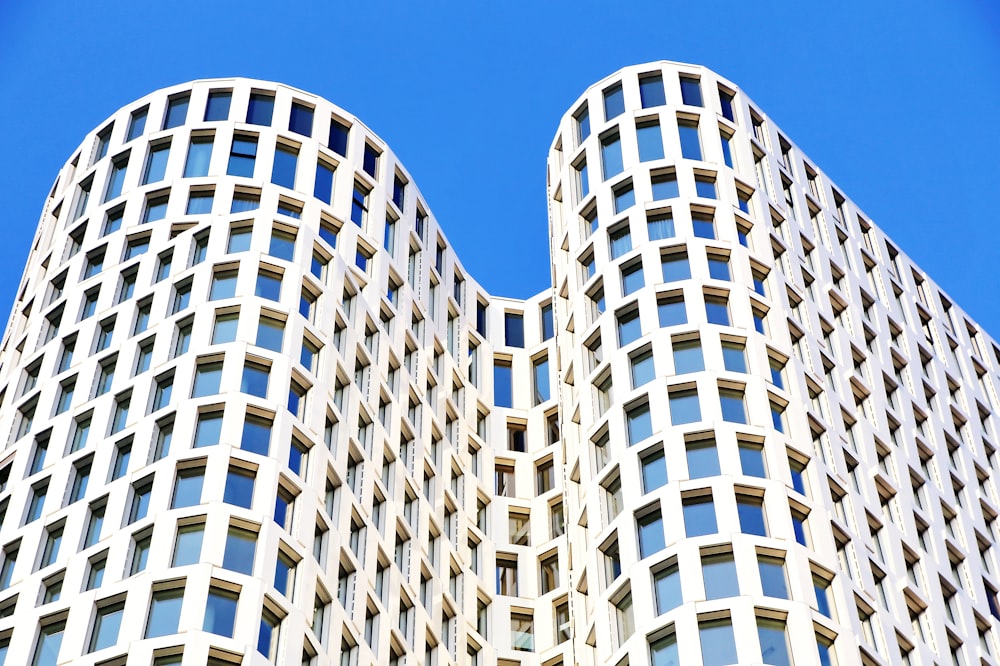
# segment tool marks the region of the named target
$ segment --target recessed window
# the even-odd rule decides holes
[[[234,135],[227,171],[227,175],[253,178],[254,167],[257,149],[257,136]]]
[[[369,190],[359,183],[355,182],[353,190],[352,200],[351,219],[358,227],[363,227],[367,218],[369,202]]]
[[[300,103],[293,102],[291,108],[289,122],[289,130],[296,133],[307,136],[312,136],[313,117],[314,113],[312,108]]]
[[[614,202],[614,208],[616,215],[635,205],[635,198],[634,191],[631,180],[617,187],[613,190]]]
[[[198,563],[201,558],[201,553],[204,534],[204,523],[199,523],[182,525],[178,527],[172,558],[172,566],[176,567],[185,566]]]
[[[709,600],[740,596],[736,565],[732,552],[712,555],[702,556],[702,573],[705,590],[705,598]]]
[[[700,341],[697,339],[689,340],[675,341],[673,344],[673,356],[675,372],[677,375],[696,372],[704,370],[704,363]]]
[[[259,208],[260,200],[259,191],[246,191],[236,190],[231,201],[230,213],[239,213],[255,211]]]
[[[249,509],[252,504],[254,485],[254,474],[247,470],[236,467],[230,467],[226,481],[223,500],[225,503]]]
[[[253,124],[267,126],[271,125],[274,105],[274,97],[271,95],[256,93],[250,95],[246,121],[249,124]]]
[[[662,136],[659,122],[655,120],[649,121],[637,122],[636,131],[640,161],[644,162],[663,159],[664,155]]]
[[[193,445],[196,448],[215,445],[219,444],[221,437],[223,418],[223,412],[217,411],[199,413]]]
[[[731,621],[727,618],[723,620],[713,620],[699,623],[699,634],[702,656],[702,665],[707,666],[722,666],[739,663],[733,629]]]
[[[663,213],[661,214],[651,214],[647,216],[647,233],[650,241],[673,238],[676,234],[673,216],[669,213]]]
[[[524,333],[523,316],[519,313],[514,313],[508,312],[504,314],[505,320],[505,345],[511,347],[523,348],[525,343],[524,338]]]
[[[709,255],[708,258],[709,278],[716,280],[729,281],[731,278],[728,257]]]
[[[630,366],[632,387],[636,388],[653,380],[655,376],[654,356],[650,348],[630,356]]]
[[[127,170],[128,163],[130,152],[126,152],[112,158],[111,170],[105,192],[104,201],[106,202],[116,198],[121,195]],[[109,230],[105,233],[112,233]],[[120,216],[118,219],[120,225]]]
[[[621,84],[617,84],[603,91],[605,120],[609,121],[625,112],[623,89]]]
[[[216,395],[220,392],[223,364],[222,360],[209,362],[199,363],[196,369],[194,384],[192,391],[192,398]]]
[[[678,295],[662,298],[658,302],[658,320],[660,328],[665,327],[687,324],[686,310],[683,297]]]
[[[269,377],[269,368],[265,366],[254,363],[247,362],[244,367],[241,383],[240,391],[246,394],[262,398],[266,396]]]
[[[672,253],[663,255],[661,261],[663,281],[670,282],[688,279],[691,277],[690,267],[687,253],[677,252]]]
[[[639,311],[636,307],[617,314],[618,343],[621,348],[640,338],[642,334],[641,329],[641,323]]]
[[[204,479],[204,468],[200,467],[182,469],[178,471],[171,503],[171,508],[179,508],[193,506],[200,504]]]
[[[725,369],[730,372],[747,373],[745,350],[745,346],[741,343],[724,341],[722,344],[722,351]]]
[[[206,602],[203,626],[204,631],[218,635],[231,638],[234,630],[236,613],[239,595],[235,592],[221,588],[211,587]]]
[[[640,557],[644,558],[652,555],[662,550],[665,546],[662,517],[659,509],[647,513],[637,518],[637,522]]]
[[[268,455],[272,424],[270,420],[265,418],[248,414],[245,420],[240,443],[241,449],[262,455]]]
[[[255,295],[267,299],[274,301],[280,301],[281,275],[264,270],[260,270],[258,273],[255,290]]]
[[[687,497],[682,500],[682,512],[684,520],[686,534],[688,538],[717,533],[717,529],[714,505],[711,495]]]
[[[716,296],[706,295],[705,302],[706,316],[708,323],[725,326],[729,326],[730,322],[728,304],[728,299],[723,296]]]
[[[784,621],[775,619],[757,617],[757,623],[758,635],[764,664],[775,666],[791,666],[792,662],[789,652],[788,640]]]
[[[208,175],[214,140],[214,135],[193,135],[189,145],[183,174],[185,178],[198,177],[202,177]]]
[[[686,456],[689,479],[695,479],[720,475],[720,465],[715,441],[710,439],[690,442],[686,444]]]
[[[603,175],[605,180],[609,179],[623,171],[623,166],[621,144],[619,135],[617,131],[614,133],[601,138],[601,155]]]
[[[652,434],[652,426],[649,402],[643,402],[637,405],[629,406],[626,410],[626,421],[628,440],[628,444],[631,446],[651,436]]]
[[[362,167],[365,173],[366,173],[373,178],[377,178],[378,163],[381,155],[379,151],[375,147],[368,143],[366,143],[363,158]]]
[[[747,423],[746,408],[743,389],[719,388],[719,395],[723,420],[729,422],[743,424]]]
[[[714,176],[700,175],[696,175],[695,178],[696,192],[696,196],[709,199],[716,199],[717,195],[716,184]]]
[[[683,601],[680,574],[677,565],[673,564],[662,570],[653,574],[653,579],[657,614],[663,614],[681,605]],[[676,659],[674,661],[654,662],[664,666],[680,664]],[[673,652],[676,656],[676,646]]]
[[[585,104],[574,114],[575,126],[576,124],[577,144],[582,143],[590,134],[590,127],[589,112],[587,104]]]
[[[314,184],[314,196],[318,199],[329,204],[332,200],[332,193],[335,168],[331,165],[321,159],[317,159]]]
[[[630,229],[627,224],[609,232],[609,240],[610,254],[612,259],[618,258],[632,250]]]
[[[173,589],[154,591],[151,598],[144,637],[149,638],[176,634],[178,630],[181,610],[183,604],[184,588],[180,587]]]
[[[639,76],[640,98],[642,108],[648,108],[665,105],[665,99],[662,75],[656,74]]]
[[[783,561],[781,558],[758,555],[758,569],[763,595],[783,599],[788,599],[788,593],[787,580]]]
[[[742,472],[746,475],[761,478],[767,478],[763,447],[762,445],[749,442],[740,442],[738,446]]]
[[[662,448],[658,447],[654,452],[641,458],[641,468],[643,487],[643,493],[649,493],[667,484],[668,478],[664,453]]]
[[[209,94],[206,106],[204,121],[223,121],[228,120],[231,101],[231,92],[227,91],[212,91]]]
[[[684,159],[699,160],[703,159],[699,130],[697,121],[679,120],[678,125],[682,155]]]
[[[210,291],[210,300],[219,300],[231,298],[235,297],[238,275],[238,270],[225,270],[214,273]]]
[[[234,341],[236,337],[239,319],[239,312],[225,312],[217,314],[213,330],[212,340],[212,344],[221,344]]]
[[[295,184],[295,177],[298,155],[297,149],[280,143],[276,146],[274,155],[271,178],[271,183],[294,190]]]
[[[699,107],[703,105],[700,84],[700,80],[693,77],[680,76],[680,81],[682,97],[682,103],[686,105]]]
[[[737,506],[741,532],[747,534],[762,536],[767,536],[767,528],[763,506],[762,498],[746,496],[737,496]]]
[[[252,576],[254,563],[257,537],[256,532],[231,526],[228,531],[223,558],[222,568]]]
[[[94,621],[88,652],[93,652],[113,646],[117,643],[119,631],[124,613],[124,602],[119,602],[98,608]],[[42,660],[35,663],[44,663],[49,657],[41,655]]]

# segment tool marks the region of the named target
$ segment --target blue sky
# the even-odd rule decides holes
[[[527,297],[548,285],[545,158],[560,117],[587,86],[625,65],[662,59],[704,63],[740,86],[836,183],[965,309],[995,335],[1000,335],[1000,318],[991,286],[1000,249],[995,205],[1000,147],[995,115],[1000,111],[1000,8],[990,0],[845,1],[834,3],[780,1],[728,2],[720,0],[633,2],[621,9],[593,1],[425,2],[261,2],[254,0],[42,2],[0,1],[0,126],[6,129],[0,148],[0,200],[6,238],[0,249],[0,309],[5,313],[13,300],[44,197],[59,168],[84,136],[115,109],[157,88],[199,77],[244,76],[278,80],[325,97],[356,115],[388,142],[410,171],[467,269],[493,294]]]

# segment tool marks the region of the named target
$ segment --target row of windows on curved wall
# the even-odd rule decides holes
[[[234,120],[232,108],[233,89],[214,89],[209,91],[201,115],[192,113],[191,96],[188,92],[171,95],[167,100],[162,123],[149,127],[149,104],[131,112],[121,143],[127,143],[147,133],[172,129],[190,123],[196,124]],[[247,101],[245,122],[251,125],[270,126],[306,137],[312,137],[316,128],[314,106],[304,101],[294,100],[290,104],[287,123],[275,121],[275,94],[266,92],[250,92]],[[331,115],[325,146],[335,153],[344,156],[348,155],[350,123]],[[378,178],[382,151],[366,139],[362,161],[363,170],[372,178]],[[116,124],[112,123],[97,132],[93,163],[107,156]]]
[[[736,218],[735,233],[731,237],[726,219],[717,219],[716,211],[710,207],[695,206],[691,207],[667,207],[646,211],[643,220],[645,224],[634,224],[630,218],[610,227],[607,232],[607,259],[616,260],[648,242],[663,241],[685,236],[710,240],[735,238],[741,246],[749,248],[749,236],[752,224],[740,218]],[[581,280],[586,283],[596,272],[598,263],[602,263],[606,254],[594,245],[589,245],[579,253],[578,262],[581,268]],[[597,230],[596,221],[591,221],[591,234]],[[757,267],[765,276],[768,271],[763,267]]]
[[[253,178],[260,171],[257,167],[258,136],[237,133],[233,138],[226,170],[227,175]],[[298,147],[278,142],[275,146],[270,183],[293,190],[306,177],[298,164]],[[185,179],[209,176],[215,134],[204,135],[194,134],[188,146],[182,174]],[[162,139],[150,146],[138,184],[144,186],[163,182],[166,177],[172,142]],[[123,195],[131,152],[127,151],[112,159],[101,203],[109,203]],[[312,195],[324,203],[330,204],[333,198],[334,176],[337,164],[319,155],[311,185]],[[351,218],[358,226],[363,226],[367,219],[373,185],[356,176],[353,184]],[[66,218],[65,225],[69,225],[86,214],[95,182],[95,175],[89,175],[77,185],[72,215]],[[407,182],[397,175],[391,199],[398,210],[389,214],[398,219],[404,202]],[[425,214],[418,205],[416,227],[418,236],[422,237]],[[197,208],[196,212],[208,212],[212,201],[200,201],[188,204]],[[146,212],[144,221],[149,222],[159,218]]]
[[[601,95],[603,122],[609,122],[625,113],[627,109],[650,109],[676,103],[693,108],[700,108],[705,106],[700,75],[692,73],[665,74],[661,69],[626,78],[611,84],[603,89]],[[591,132],[591,116],[589,104],[585,102],[572,113],[574,129],[573,144],[578,145],[588,138]],[[719,85],[718,90],[718,113],[728,121],[736,123],[734,101],[735,93]]]

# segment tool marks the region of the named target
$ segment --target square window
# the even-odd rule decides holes
[[[214,135],[196,135],[191,137],[191,141],[188,148],[183,174],[184,178],[203,177],[208,175],[212,152],[214,144]],[[191,203],[194,198],[194,192],[189,198],[188,214],[192,214]],[[208,208],[211,206],[211,194],[209,194]],[[211,212],[202,210],[197,212]]]
[[[763,446],[751,443],[740,442],[738,447],[741,466],[744,475],[762,478],[767,478],[764,456]]]
[[[184,587],[156,591],[152,594],[144,637],[149,638],[176,634],[178,630],[184,593]]]
[[[675,237],[676,233],[673,219],[670,213],[663,214],[649,215],[647,218],[647,234],[650,241],[667,239]]]
[[[244,367],[241,383],[240,391],[249,395],[263,398],[266,397],[269,375],[269,367],[247,362]]]
[[[256,342],[257,346],[277,352],[280,352],[282,347],[284,329],[285,325],[283,321],[264,316],[261,316],[259,321]]]
[[[735,560],[732,553],[702,556],[702,573],[705,590],[705,598],[708,600],[739,596],[740,594]]]
[[[655,370],[654,359],[652,351],[648,349],[630,357],[630,363],[632,387],[636,388],[653,380],[655,376]]]
[[[696,175],[695,179],[696,189],[696,196],[703,198],[716,199],[717,197],[715,178],[708,176],[702,176]]]
[[[289,123],[289,130],[296,133],[307,136],[312,136],[313,117],[314,113],[312,108],[293,101],[291,108]]]
[[[238,312],[217,313],[213,331],[212,344],[224,344],[235,340],[238,326],[239,316]]]
[[[226,270],[224,271],[217,271],[213,276],[210,292],[210,300],[221,300],[235,297],[238,275],[238,270]]]
[[[717,280],[728,281],[731,279],[728,258],[708,256],[709,275],[711,279]]]
[[[716,476],[721,473],[717,448],[714,440],[701,440],[688,443],[686,447],[686,458],[688,469],[688,478],[695,479]]]
[[[266,94],[255,93],[250,95],[246,123],[268,126],[271,124],[274,104],[274,97]]]
[[[601,138],[601,155],[603,176],[604,180],[609,179],[623,171],[623,165],[621,145],[619,136],[617,132]]]
[[[228,531],[223,560],[223,568],[248,575],[252,575],[254,562],[257,536],[255,532],[231,526]]]
[[[700,340],[696,339],[692,340],[677,341],[673,343],[673,350],[674,370],[676,375],[684,374],[702,371],[705,369]]]
[[[242,468],[230,467],[227,477],[224,493],[223,501],[228,504],[249,509],[252,505],[254,486],[254,474],[251,472]]]
[[[743,424],[747,423],[746,409],[743,390],[730,389],[720,388],[719,392],[720,402],[723,420],[729,422]]]
[[[763,506],[763,502],[761,498],[753,497],[743,497],[737,496],[737,506],[741,533],[767,537],[767,529]]]
[[[199,363],[196,369],[195,378],[193,387],[191,397],[195,398],[219,394],[223,367],[223,361],[215,361],[211,362]]]
[[[758,569],[763,595],[783,599],[788,599],[787,581],[784,567],[784,561],[778,558],[758,555]]]
[[[658,321],[660,327],[666,327],[687,324],[686,309],[682,295],[661,299],[658,303]]]
[[[701,421],[700,407],[698,399],[698,394],[696,389],[687,389],[669,392],[669,405],[671,417],[671,422],[675,425],[679,425]]]

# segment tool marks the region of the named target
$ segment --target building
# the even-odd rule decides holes
[[[282,85],[241,79],[204,80],[160,90],[118,111],[86,138],[59,174],[44,207],[0,355],[0,432],[9,433],[0,463],[0,662],[8,664],[213,664],[547,664],[998,664],[996,392],[1000,351],[736,86],[703,67],[659,61],[625,69],[592,86],[562,118],[547,161],[553,288],[525,301],[490,295],[462,267],[405,168],[362,122],[323,99]]]

